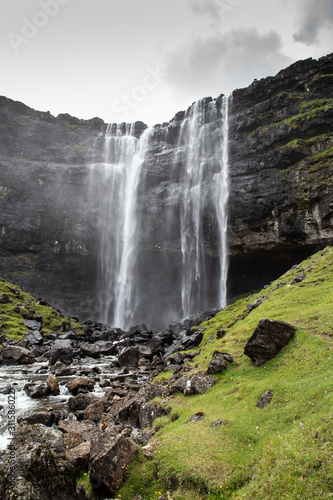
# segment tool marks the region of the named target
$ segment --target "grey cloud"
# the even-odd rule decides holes
[[[222,36],[213,36],[204,40],[197,39],[191,44],[178,48],[176,52],[170,54],[167,66],[167,72],[172,86],[175,92],[180,92],[185,96],[195,99],[206,96],[208,91],[211,95],[217,95],[222,92],[226,92],[226,88],[230,90],[247,85],[254,79],[274,74],[282,68],[292,62],[290,58],[284,55],[281,50],[281,40],[279,35],[272,31],[266,34],[259,34],[256,29],[233,30]]]
[[[219,9],[216,0],[193,0],[191,5],[194,13],[200,16],[203,15],[208,15],[211,19],[215,20],[219,18]]]
[[[303,0],[300,4],[300,8],[302,12],[302,21],[301,28],[294,35],[294,40],[305,44],[309,46],[315,44],[317,41],[318,35],[322,27],[329,25],[333,25],[333,0]]]

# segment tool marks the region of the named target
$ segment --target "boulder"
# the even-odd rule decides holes
[[[50,393],[53,395],[58,395],[60,394],[60,390],[57,378],[52,374],[51,374],[47,376],[46,382],[50,389]]]
[[[19,346],[11,345],[4,348],[1,353],[2,359],[5,364],[30,364],[34,363],[35,359],[34,354],[29,350]]]
[[[72,341],[69,339],[56,339],[51,349],[50,365],[54,365],[58,360],[65,364],[70,364],[73,359],[73,354]]]
[[[85,419],[94,422],[98,422],[101,420],[104,410],[104,405],[103,401],[100,400],[88,406],[85,410]]]
[[[24,388],[23,388],[27,395],[32,398],[40,398],[49,396],[50,392],[50,389],[47,383],[42,383],[36,382],[34,383],[29,383],[25,384]]]
[[[113,495],[121,485],[128,464],[134,459],[137,452],[137,447],[130,441],[122,436],[113,433],[109,431],[104,431],[94,436],[91,442],[90,461],[89,469],[90,473],[90,482],[95,492],[101,495]]]
[[[29,330],[36,331],[40,331],[42,326],[41,322],[40,322],[33,320],[24,320],[24,324]]]
[[[244,354],[250,357],[256,366],[260,366],[277,355],[283,347],[285,347],[295,334],[295,327],[285,322],[279,321],[274,321],[267,319],[261,319],[257,327],[244,348]]]
[[[29,343],[29,345],[35,345],[33,346],[40,345],[41,345],[43,341],[43,337],[39,331],[37,330],[30,330],[26,333],[25,338]]]
[[[81,352],[84,356],[88,356],[94,358],[99,358],[100,356],[100,351],[97,345],[95,344],[94,344],[85,343],[80,346]]]
[[[210,388],[215,384],[216,380],[215,378],[208,375],[203,374],[197,373],[188,378],[184,392],[185,395],[203,394]]]
[[[84,420],[79,422],[76,420],[60,420],[58,423],[58,428],[63,432],[63,436],[64,442],[66,449],[70,449],[82,443],[80,442],[86,441],[90,442],[93,434],[97,430],[95,425],[92,421]],[[71,444],[75,443],[74,446]]]
[[[150,412],[150,416],[148,420],[147,413],[143,405],[157,397],[161,397],[164,389],[161,386],[153,384],[147,384],[142,387],[134,397],[130,398],[125,398],[124,403],[120,407],[118,413],[118,418],[121,422],[126,423],[135,427],[148,426],[146,424],[149,419],[149,426],[159,413],[157,409],[153,409],[149,407],[148,412]],[[141,416],[141,425],[140,422],[140,414]]]
[[[31,425],[22,423],[17,425],[15,435],[13,439],[12,444],[15,450],[15,471],[17,480],[13,489],[2,492],[0,486],[0,497],[9,500],[16,498],[47,500],[53,498],[58,498],[64,500],[73,500],[76,491],[75,470],[65,459],[65,452],[63,444],[62,433],[55,429],[39,424]],[[25,488],[21,496],[22,484],[22,478]],[[5,467],[4,476],[9,474]]]
[[[76,396],[70,397],[68,401],[68,406],[70,411],[75,411],[73,412],[85,410],[88,406],[100,400],[100,398],[99,397],[92,394],[79,394]]]
[[[84,377],[78,377],[66,384],[68,385],[66,385],[70,393],[74,395],[77,395],[79,390],[82,390],[89,391],[93,390],[95,383],[94,381],[88,378]]]
[[[84,442],[73,448],[66,451],[66,459],[74,468],[78,473],[88,469],[89,460],[90,452],[90,442]]]
[[[207,374],[217,374],[223,372],[227,367],[227,363],[229,362],[233,362],[233,356],[227,353],[218,351],[214,351],[211,362],[209,363],[207,371]]]
[[[118,357],[118,361],[121,367],[136,367],[138,366],[138,362],[141,356],[140,352],[139,347],[135,346],[136,347],[130,347],[124,350],[120,353]]]
[[[117,345],[113,343],[115,342],[109,341],[107,341],[101,340],[96,342],[96,346],[98,347],[100,354],[100,355],[105,356],[116,355],[118,352]]]
[[[51,411],[29,411],[17,417],[17,423],[25,422],[29,424],[42,424],[51,427],[54,422],[54,413]]]

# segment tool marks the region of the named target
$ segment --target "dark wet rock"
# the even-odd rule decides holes
[[[6,364],[30,364],[34,363],[35,359],[34,355],[31,351],[23,347],[11,345],[6,347],[2,350],[1,355],[2,361]]]
[[[49,374],[46,380],[46,382],[50,389],[50,393],[53,395],[59,395],[60,393],[60,391],[59,384],[57,379],[53,374]]]
[[[100,400],[90,405],[85,409],[84,416],[85,419],[88,420],[95,422],[99,422],[101,419],[105,408],[104,405],[103,401]]]
[[[70,411],[78,411],[85,410],[89,405],[94,403],[100,400],[101,399],[97,396],[87,393],[89,394],[79,394],[76,396],[70,397],[68,401],[68,406]]]
[[[161,397],[165,389],[159,385],[151,384],[147,384],[140,389],[136,395],[131,398],[126,398],[125,402],[120,407],[118,413],[118,417],[119,421],[129,424],[135,427],[141,427],[140,422],[140,414],[141,416],[141,421],[144,425],[148,419],[148,415],[143,406],[145,404],[157,397]],[[149,418],[151,418],[159,412],[155,409],[149,409],[150,413],[151,413]]]
[[[78,340],[79,338],[77,334],[71,330],[65,333],[61,336],[61,339],[66,340]]]
[[[146,333],[148,330],[147,325],[144,323],[140,323],[142,324],[136,325],[130,328],[130,335],[135,335],[139,333]]]
[[[94,358],[99,358],[100,356],[100,351],[97,345],[96,344],[92,344],[86,343],[80,346],[81,351],[83,355],[88,356]]]
[[[113,495],[122,483],[126,468],[135,457],[137,452],[137,448],[132,442],[125,438],[110,432],[106,431],[100,433],[92,439],[91,445],[89,470],[90,472],[90,482],[94,490],[98,493],[104,495]]]
[[[267,391],[259,398],[259,399],[257,403],[257,407],[262,408],[266,407],[271,401],[272,400],[274,391],[271,389]]]
[[[50,395],[50,389],[47,383],[37,382],[32,382],[34,383],[29,383],[25,384],[24,389],[24,390],[29,397],[34,398],[41,398],[46,397]]]
[[[118,352],[117,346],[114,342],[110,341],[98,340],[100,341],[96,341],[95,345],[97,346],[100,353],[100,355],[105,356],[116,355]]]
[[[67,387],[70,393],[76,396],[80,390],[91,391],[93,390],[95,383],[92,379],[84,377],[78,377],[73,380],[72,380],[67,383]]]
[[[118,357],[118,361],[121,367],[125,366],[128,367],[136,367],[138,366],[138,362],[141,356],[140,350],[138,346],[134,346],[136,347],[130,347],[126,349],[125,349],[120,353]]]
[[[25,422],[29,424],[42,424],[51,427],[55,420],[54,413],[51,411],[29,411],[17,417],[17,423]]]
[[[196,331],[195,333],[183,339],[181,343],[180,350],[187,350],[199,346],[202,341],[203,337],[203,332],[201,331]]]
[[[295,333],[295,327],[285,322],[279,321],[274,321],[267,319],[261,319],[257,327],[245,346],[244,353],[249,356],[256,366],[260,366],[267,361],[273,358],[279,353],[282,348],[286,346],[293,337]]]
[[[70,364],[73,359],[73,352],[72,341],[68,339],[62,340],[64,339],[56,339],[51,349],[50,364],[53,365],[58,361],[60,361],[65,364]]]

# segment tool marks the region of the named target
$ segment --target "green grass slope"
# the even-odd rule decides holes
[[[49,333],[49,332],[66,330],[70,329],[78,333],[83,333],[83,326],[75,319],[71,318],[69,323],[68,318],[62,316],[60,312],[47,305],[43,305],[35,298],[15,285],[13,285],[0,278],[0,336],[4,336],[11,340],[19,340],[23,339],[27,330],[24,324],[24,319],[31,319],[42,318],[42,333]]]
[[[125,481],[115,498],[148,500],[155,499],[171,490],[173,500],[276,499],[306,499],[333,498],[333,248],[329,247],[310,258],[266,287],[259,293],[230,305],[213,319],[203,324],[206,328],[200,354],[192,362],[201,372],[206,370],[214,350],[222,350],[234,355],[234,361],[223,374],[217,375],[217,382],[205,395],[187,396],[177,394],[167,403],[173,407],[170,416],[158,419],[155,424],[159,429],[154,438],[157,448],[153,459],[148,460],[141,455],[129,466]],[[262,317],[289,322],[297,328],[295,337],[274,359],[259,367],[255,367],[251,360],[243,354],[245,345]],[[256,405],[259,398],[268,389],[275,391],[271,403],[261,410]],[[203,412],[207,415],[200,422],[186,422],[196,412]],[[264,298],[263,304],[249,312],[248,306],[258,298]],[[305,281],[292,284],[295,276],[305,272]],[[217,340],[216,334],[221,328],[228,332],[223,339]],[[162,384],[171,374],[164,373],[157,377]],[[217,419],[222,419],[222,426],[208,427]]]

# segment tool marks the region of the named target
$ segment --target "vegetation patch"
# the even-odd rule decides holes
[[[0,335],[4,335],[10,340],[19,340],[24,338],[27,329],[24,324],[24,319],[33,319],[42,318],[42,333],[48,333],[54,331],[65,331],[70,329],[78,333],[83,333],[83,327],[76,319],[63,317],[60,312],[53,309],[53,308],[38,300],[18,287],[11,284],[0,278],[0,302],[3,297],[0,307]]]
[[[273,499],[289,499],[329,498],[333,490],[333,310],[333,247],[328,247],[297,266],[256,294],[231,304],[214,318],[202,324],[206,328],[199,355],[193,360],[200,370],[205,372],[215,349],[233,354],[234,360],[223,374],[217,375],[217,383],[203,395],[185,396],[179,393],[170,398],[173,409],[153,438],[159,444],[152,460],[148,460],[142,455],[128,468],[125,482],[115,497],[127,500],[137,498],[149,500],[171,491],[174,500]],[[244,355],[244,346],[262,317],[289,322],[296,327],[295,337],[276,357],[260,367],[255,367],[250,359]],[[273,398],[265,408],[257,408],[258,399],[268,390],[273,390]],[[190,416],[201,411],[206,415],[199,421],[188,422]],[[226,330],[224,338],[217,339],[217,330]],[[156,381],[167,385],[167,379],[160,375]],[[263,299],[258,307],[251,307],[257,299]]]

